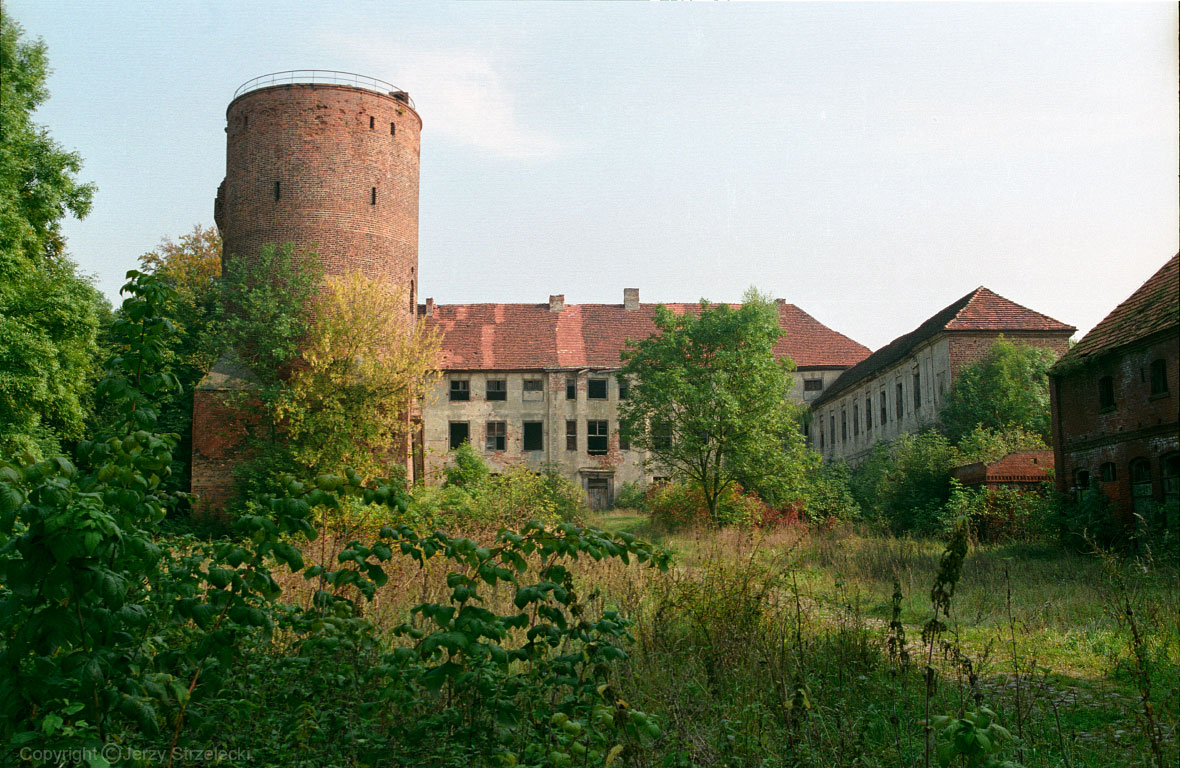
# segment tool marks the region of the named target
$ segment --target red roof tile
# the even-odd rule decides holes
[[[656,331],[653,320],[658,304],[641,304],[637,310],[627,310],[620,304],[566,304],[563,311],[551,312],[548,304],[463,304],[434,306],[428,324],[443,331],[443,370],[530,370],[552,368],[611,368],[620,366],[620,354],[627,339],[644,339]],[[868,348],[830,329],[794,305],[779,304],[780,325],[785,333],[774,349],[777,357],[790,356],[799,368],[843,368],[852,366],[870,354]],[[675,314],[698,311],[699,304],[665,304]]]
[[[1060,371],[1107,351],[1129,344],[1180,324],[1180,253],[1170,259],[1134,293],[1115,308],[1058,361],[1055,370]]]
[[[823,394],[812,403],[813,408],[905,358],[920,344],[942,332],[982,331],[993,332],[1059,332],[1065,335],[1073,334],[1075,328],[1015,303],[981,286],[942,310],[924,322],[915,330],[896,339],[841,375]]]

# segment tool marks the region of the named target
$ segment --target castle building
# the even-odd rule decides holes
[[[436,476],[450,451],[467,439],[495,471],[519,464],[535,470],[553,466],[585,488],[593,506],[608,507],[620,483],[650,483],[659,475],[643,465],[645,456],[619,437],[618,403],[627,396],[627,387],[619,382],[620,355],[627,341],[646,338],[656,331],[653,319],[658,305],[640,303],[638,289],[625,289],[622,304],[566,304],[563,295],[550,296],[548,304],[485,304],[435,305],[430,299],[421,307],[428,324],[442,332],[443,376],[422,409],[425,476]],[[869,355],[869,349],[828,328],[796,306],[778,300],[779,323],[784,332],[774,350],[776,357],[794,360],[792,397],[801,404],[812,400],[843,371]],[[677,315],[699,310],[699,304],[664,304]]]
[[[962,367],[981,359],[998,337],[1050,349],[1062,355],[1075,328],[1019,305],[981,286],[932,316],[914,330],[898,338],[841,374],[811,405],[813,417],[810,430],[811,445],[828,461],[842,460],[854,464],[862,460],[876,444],[935,425],[947,393]]]
[[[1113,310],[1055,364],[1049,373],[1057,488],[1062,492],[1079,493],[1088,489],[1098,489],[1111,500],[1127,521],[1134,514],[1147,515],[1153,503],[1180,503],[1180,404],[1177,393],[1180,365],[1180,270],[1178,254],[1169,260],[1135,292]]]

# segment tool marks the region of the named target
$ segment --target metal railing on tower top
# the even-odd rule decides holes
[[[247,81],[237,88],[234,94],[234,99],[248,92],[277,85],[292,84],[328,84],[345,85],[361,88],[388,95],[403,101],[413,109],[414,105],[406,92],[383,80],[355,73],[327,70],[300,69],[277,72],[259,76]]]

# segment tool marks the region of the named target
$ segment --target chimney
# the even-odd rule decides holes
[[[425,317],[432,317],[434,312],[434,303],[433,298],[426,298],[425,303]]]
[[[636,288],[624,288],[624,309],[629,311],[638,310],[639,308],[639,290]]]
[[[564,297],[563,293],[558,295],[550,295],[549,300],[549,307],[551,312],[561,312],[564,308]]]
[[[778,306],[782,306],[786,304],[786,302],[784,298],[776,298],[774,303]]]

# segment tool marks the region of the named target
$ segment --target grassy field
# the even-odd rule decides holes
[[[821,532],[787,528],[766,533],[709,531],[669,534],[652,529],[643,514],[624,510],[602,514],[590,524],[654,539],[676,552],[676,566],[666,575],[615,565],[597,565],[583,575],[634,618],[636,642],[622,685],[637,706],[661,716],[666,733],[643,764],[667,766],[711,765],[910,766],[925,762],[926,662],[934,669],[930,714],[954,715],[986,705],[1018,740],[998,753],[1025,766],[1124,766],[1175,765],[1180,665],[1180,598],[1175,567],[1158,562],[1120,561],[1070,553],[1050,545],[1018,544],[972,548],[964,562],[946,632],[931,646],[922,642],[922,625],[933,616],[929,595],[944,545],[939,542],[872,536],[848,530]],[[900,617],[908,660],[888,650],[895,584],[900,587]]]

